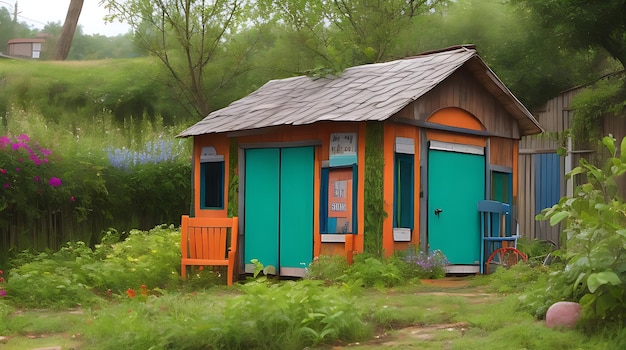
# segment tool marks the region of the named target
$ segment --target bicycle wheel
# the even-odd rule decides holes
[[[489,257],[486,263],[486,271],[490,272],[489,268],[492,264],[502,266],[507,268],[516,264],[521,260],[528,261],[528,259],[526,255],[517,249],[513,247],[502,247],[495,250]]]

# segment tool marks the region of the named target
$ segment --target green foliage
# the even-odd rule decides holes
[[[103,244],[97,245],[94,254],[100,259],[94,259],[89,262],[81,262],[81,273],[85,275],[90,286],[103,293],[110,290],[114,293],[122,294],[127,288],[139,289],[143,284],[149,289],[167,289],[178,285],[180,280],[180,231],[172,226],[158,226],[147,232],[133,229],[126,239],[113,245],[108,239],[103,240]]]
[[[372,254],[382,256],[382,230],[383,222],[387,215],[384,209],[383,186],[383,171],[384,165],[383,146],[383,123],[377,122],[368,122],[366,128],[365,161],[364,198],[365,208],[364,239],[364,252]]]
[[[622,79],[602,79],[589,87],[580,91],[572,100],[572,107],[576,110],[572,125],[572,133],[574,136],[574,140],[580,148],[585,147],[590,140],[596,140],[600,138],[600,130],[602,117],[608,114],[617,114],[621,113],[624,107],[624,101],[626,97]]]
[[[355,256],[354,262],[350,267],[349,271],[346,276],[341,280],[347,283],[361,287],[370,288],[372,287],[380,289],[401,285],[407,282],[403,277],[402,272],[400,267],[403,262],[396,258],[384,259],[371,254],[364,253]]]
[[[532,266],[523,262],[521,262],[508,268],[497,268],[495,272],[489,275],[489,289],[501,293],[511,294],[512,293],[521,293],[527,291],[537,290],[546,287],[550,271],[547,267],[541,266]]]
[[[45,148],[24,133],[16,137],[0,136],[0,224],[7,225],[13,215],[23,215],[31,219],[39,218],[43,212],[56,209],[62,200],[68,201],[73,200],[66,192],[56,189],[63,183],[49,163],[49,159],[52,152]]]
[[[621,324],[625,321],[626,307],[623,301],[626,296],[626,257],[623,253],[626,249],[626,204],[617,195],[616,177],[626,174],[626,137],[618,145],[612,137],[604,137],[602,142],[611,156],[607,161],[604,168],[598,168],[583,160],[568,176],[586,175],[588,182],[578,186],[572,198],[563,198],[551,208],[545,209],[537,218],[550,221],[553,226],[564,220],[566,226],[563,231],[568,243],[561,253],[561,257],[565,260],[565,268],[554,273],[550,280],[550,287],[544,298],[544,303],[537,306],[537,313],[540,317],[547,305],[559,300],[579,301],[583,309],[582,325],[587,328],[592,328],[607,324]]]
[[[341,280],[346,274],[350,268],[345,257],[341,255],[320,255],[311,262],[307,270],[307,279],[322,280],[329,284]]]
[[[122,294],[129,288],[138,290],[143,285],[152,290],[178,287],[180,279],[179,275],[180,261],[179,231],[171,227],[159,226],[147,232],[133,230],[125,241],[118,242],[119,236],[113,231],[106,234],[94,251],[82,242],[69,243],[57,252],[51,253],[27,254],[14,262],[20,265],[11,270],[6,285],[6,298],[16,305],[23,307],[73,307],[96,304],[100,301],[94,291],[102,295]]]
[[[239,187],[238,164],[238,159],[239,146],[237,141],[235,138],[231,138],[229,153],[229,177],[228,200],[228,217],[238,217],[239,201]]]
[[[260,348],[265,349],[290,349],[303,348],[323,343],[327,344],[337,339],[348,341],[360,339],[369,334],[369,327],[361,320],[361,316],[354,304],[355,299],[346,288],[322,287],[320,281],[303,280],[299,282],[288,282],[277,284],[269,284],[252,282],[242,286],[243,296],[229,300],[224,311],[226,324],[231,326],[221,339],[219,348],[240,349]],[[242,320],[246,326],[241,327]],[[265,336],[272,333],[272,337]]]
[[[535,239],[530,239],[526,237],[520,237],[517,242],[517,249],[526,255],[528,259],[528,263],[532,265],[536,265],[543,264],[548,255],[552,253],[556,248],[556,242],[553,242]]]
[[[5,266],[13,253],[26,249],[41,251],[47,249],[58,250],[65,242],[80,240],[92,247],[99,242],[101,231],[113,227],[126,234],[132,229],[148,230],[158,224],[179,224],[181,215],[188,212],[191,194],[190,142],[186,139],[174,139],[175,129],[163,125],[162,121],[150,122],[146,120],[136,125],[140,132],[129,132],[125,135],[112,125],[95,122],[76,129],[74,133],[68,131],[66,126],[46,122],[42,116],[12,109],[6,127],[10,142],[6,143],[4,137],[0,149],[0,168],[6,172],[0,176],[0,197],[0,221],[5,224],[0,226],[0,267]],[[49,182],[53,177],[60,179],[61,185],[53,188]],[[21,138],[30,137],[29,142],[15,140],[15,135]],[[40,149],[48,155],[42,156]]]

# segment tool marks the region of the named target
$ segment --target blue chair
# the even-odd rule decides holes
[[[527,257],[516,248],[519,236],[519,228],[515,235],[511,235],[506,227],[507,217],[510,213],[510,204],[489,200],[478,201],[478,210],[480,214],[481,236],[480,269],[480,274],[489,273],[489,264],[494,263],[503,266],[509,266],[518,262],[520,257],[527,262]],[[514,244],[512,246],[508,245],[510,241]]]

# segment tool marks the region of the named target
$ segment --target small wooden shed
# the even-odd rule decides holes
[[[449,272],[475,272],[479,270],[480,239],[481,235],[477,202],[492,199],[516,205],[517,194],[518,142],[522,136],[540,133],[542,129],[531,114],[484,63],[473,46],[458,46],[389,62],[347,68],[340,77],[313,78],[305,76],[270,81],[256,91],[224,108],[216,111],[178,135],[194,138],[193,177],[193,216],[222,217],[236,213],[239,217],[241,272],[252,272],[251,258],[275,267],[280,276],[303,276],[312,258],[324,254],[362,253],[367,240],[377,240],[387,256],[412,245],[427,250],[442,250],[452,265]],[[370,219],[382,212],[382,232],[366,232]]]
[[[39,59],[40,57],[45,40],[42,38],[18,38],[9,40],[7,44],[7,51],[8,55],[12,57],[32,59]]]

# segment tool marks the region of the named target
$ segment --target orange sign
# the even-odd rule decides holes
[[[342,169],[333,169],[329,171],[328,202],[328,218],[336,218],[336,227],[329,227],[329,232],[342,233],[352,233],[352,189],[353,185],[352,182],[353,176],[351,167]]]

